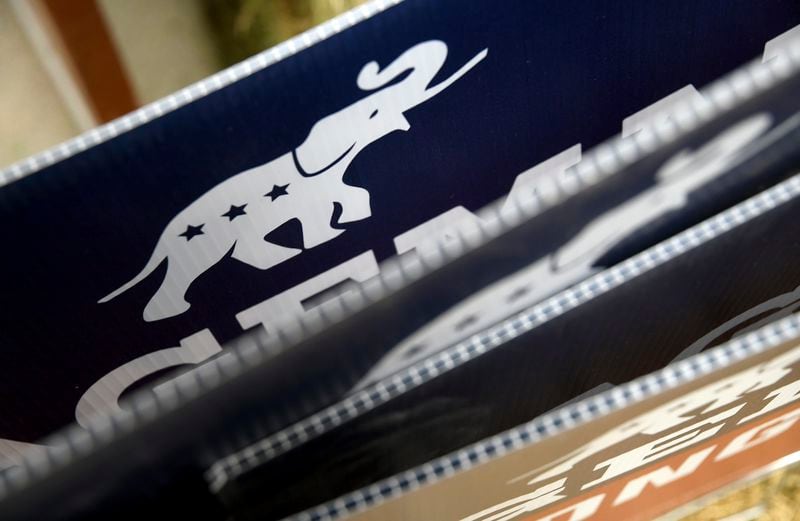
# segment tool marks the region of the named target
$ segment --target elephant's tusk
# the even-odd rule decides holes
[[[488,55],[488,48],[481,51],[465,64],[461,68],[448,78],[439,83],[433,87],[425,90],[424,92],[425,96],[418,102],[421,103],[435,96],[460,78],[481,61]]]
[[[306,177],[310,177],[315,176],[324,172],[328,170],[334,166],[347,156],[351,151],[354,147],[356,143],[354,142],[349,148],[345,150],[342,154],[327,166],[315,172],[311,173],[306,172],[301,165],[297,156],[296,148],[292,150],[292,157],[296,168],[298,172],[301,176]]]

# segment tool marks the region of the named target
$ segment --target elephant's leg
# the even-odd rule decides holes
[[[331,228],[330,223],[333,206],[331,203],[330,210],[326,212],[316,213],[310,213],[300,218],[302,226],[303,236],[303,243],[306,248],[312,248],[328,241],[340,235],[344,230]],[[314,208],[319,212],[322,208]]]
[[[259,269],[264,270],[268,269],[302,252],[302,250],[293,248],[289,248],[274,244],[266,241],[261,237],[255,234],[248,234],[237,239],[232,256],[234,258],[244,263]]]
[[[181,314],[189,309],[190,305],[184,297],[189,286],[201,272],[191,271],[179,268],[178,264],[169,259],[167,273],[163,282],[144,309],[144,319],[149,322],[163,319]]]
[[[193,249],[182,247],[174,248],[167,255],[168,261],[167,272],[161,285],[146,306],[144,312],[144,320],[149,321],[154,321],[178,315],[190,309],[190,303],[185,300],[185,295],[190,285],[203,273],[218,262],[230,248],[231,242],[223,241],[219,243],[205,243],[205,247],[201,249]]]
[[[338,223],[349,223],[365,219],[371,216],[370,196],[368,191],[362,188],[345,185],[337,195],[336,201],[340,203],[342,208],[342,213],[338,219]]]
[[[313,205],[300,216],[303,232],[303,240],[305,248],[311,248],[336,238],[345,230],[331,227],[333,214],[334,202],[339,203],[342,211],[335,224],[339,224],[358,221],[371,216],[370,199],[368,191],[364,189],[341,184],[336,187],[335,197]]]

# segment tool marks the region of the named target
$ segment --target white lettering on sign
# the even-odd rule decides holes
[[[702,420],[661,437],[643,444],[633,449],[626,451],[596,465],[595,470],[606,468],[602,475],[596,480],[585,483],[581,488],[586,489],[619,476],[632,470],[696,444],[701,441],[715,436],[725,425],[724,421],[734,415],[741,409],[742,405],[739,405],[712,417]]]
[[[752,419],[763,415],[771,411],[800,399],[800,381],[795,381],[770,392],[766,397],[771,400],[759,411],[741,419],[738,423],[744,423]]]
[[[161,371],[185,365],[198,364],[221,352],[222,348],[208,328],[181,340],[180,346],[159,350],[134,359],[106,374],[87,390],[80,399],[75,410],[76,421],[83,427],[87,429],[92,418],[102,415],[115,414],[121,412],[119,400],[123,392],[140,380]]]
[[[320,295],[338,285],[350,281],[362,282],[379,274],[379,268],[373,252],[367,251],[292,288],[238,313],[236,317],[242,328],[247,329],[260,324],[269,332],[280,321],[289,317],[300,317],[307,313],[309,308],[304,302],[315,296]]]
[[[598,494],[564,508],[553,513],[540,518],[536,521],[583,521],[589,518],[595,514],[605,498],[605,494]],[[567,515],[568,513],[570,517],[563,517]]]
[[[716,448],[715,445],[701,450],[689,456],[676,470],[667,465],[658,468],[634,479],[627,483],[613,503],[616,506],[639,497],[649,484],[657,488],[674,482],[695,472]]]
[[[522,514],[533,511],[566,497],[560,493],[564,490],[563,486],[567,479],[562,479],[539,488],[532,492],[512,499],[462,519],[461,521],[507,521],[513,519]]]
[[[501,212],[511,212],[513,207],[528,204],[537,196],[546,201],[554,201],[561,191],[560,184],[558,178],[564,175],[567,170],[575,166],[582,160],[582,149],[581,144],[577,144],[523,172],[516,177],[502,207]]]
[[[787,405],[800,401],[800,345],[767,361],[682,395],[612,429],[556,461],[510,480],[509,485],[524,480],[537,489],[530,495],[522,495],[485,509],[461,521],[509,521],[570,496],[567,490],[586,490],[597,485],[602,485],[649,465],[658,465],[657,461],[715,438],[722,430],[742,423],[745,406],[759,405],[759,400],[763,400],[764,406],[756,413],[744,416],[749,421]],[[620,506],[642,495],[648,487],[660,488],[692,475],[706,462],[722,461],[745,451],[756,448],[786,432],[800,420],[800,409],[795,409],[746,430],[730,439],[721,448],[716,443],[692,452],[676,466],[664,464],[646,473],[630,476],[614,499],[611,506]],[[605,496],[601,488],[595,495],[538,519],[559,519],[568,514],[573,515],[568,519],[586,519],[596,513]],[[570,474],[580,464],[602,473],[592,481],[582,472]],[[640,438],[639,443],[623,451],[614,453],[614,447],[624,443],[630,445]],[[593,464],[606,451],[613,455]],[[545,495],[542,491],[558,492]]]
[[[0,471],[22,464],[23,458],[32,456],[37,457],[42,457],[43,451],[48,448],[43,445],[23,442],[5,439],[0,439]]]
[[[676,109],[682,105],[689,102],[703,99],[703,96],[691,85],[687,85],[643,109],[629,116],[623,120],[621,136],[624,138],[628,137],[646,128],[654,125],[671,118]]]
[[[787,52],[789,45],[793,42],[800,41],[800,24],[767,42],[764,47],[764,51],[762,57],[762,62],[766,62],[783,55]]]
[[[480,221],[479,217],[462,206],[457,206],[395,237],[394,242],[397,255],[405,254],[413,250],[421,254],[444,247],[455,242],[457,238],[456,231],[462,227]]]
[[[720,452],[714,460],[720,461],[759,445],[785,432],[795,424],[800,418],[800,409],[796,409],[769,421],[739,435]]]

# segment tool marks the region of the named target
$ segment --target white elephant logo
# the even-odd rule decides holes
[[[168,267],[164,281],[145,307],[143,316],[146,321],[155,321],[183,313],[191,306],[183,297],[194,280],[232,251],[232,257],[256,268],[266,270],[300,253],[302,249],[285,247],[267,241],[266,235],[295,218],[301,223],[304,248],[312,248],[336,237],[345,230],[333,226],[366,219],[371,215],[369,194],[365,189],[344,184],[343,176],[350,163],[363,148],[393,131],[410,129],[403,113],[440,93],[486,57],[488,49],[484,49],[448,78],[433,86],[428,86],[446,61],[447,47],[442,41],[427,41],[410,48],[382,70],[376,61],[365,64],[356,79],[359,89],[375,92],[315,123],[303,143],[293,150],[267,163],[235,175],[212,188],[174,217],[164,229],[149,260],[139,275],[97,302],[107,302],[142,281],[167,259]],[[342,210],[334,222],[336,204]],[[397,81],[405,73],[409,74]]]

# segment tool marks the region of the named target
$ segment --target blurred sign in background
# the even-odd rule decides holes
[[[3,67],[0,77],[0,168],[63,141],[99,124],[120,116],[142,105],[158,99],[307,29],[363,2],[358,0],[4,0],[0,4],[0,61]]]

